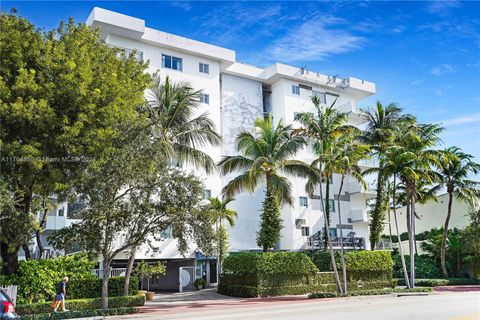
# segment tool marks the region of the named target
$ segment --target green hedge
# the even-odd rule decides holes
[[[480,281],[476,280],[477,279],[463,278],[444,278],[442,279],[415,279],[415,285],[419,286],[428,287],[444,286],[455,285],[475,285],[480,284]],[[405,283],[404,279],[398,279],[398,285],[405,285]]]
[[[427,279],[437,279],[442,277],[442,273],[438,263],[429,255],[419,255],[415,257],[415,273],[418,278]],[[394,263],[393,269],[393,273],[394,277],[399,278],[403,278],[403,272],[400,255],[395,252],[392,256]],[[410,256],[405,254],[405,261],[408,273],[410,269]]]
[[[96,279],[92,272],[94,265],[85,254],[74,255],[49,259],[28,260],[20,261],[18,272],[10,276],[0,276],[0,285],[4,285],[13,284],[18,286],[17,302],[21,304],[48,301],[54,297],[56,288],[59,282],[66,276],[72,280]]]
[[[375,295],[382,295],[394,293],[403,293],[428,292],[432,292],[432,288],[422,288],[418,288],[408,289],[398,289],[388,288],[380,289],[366,290],[350,291],[347,295],[336,292],[321,292],[311,293],[309,296],[310,299],[323,298],[341,297],[352,296]]]
[[[66,299],[76,299],[97,298],[101,296],[102,284],[102,279],[96,278],[91,279],[75,280],[69,281],[67,285],[67,294]],[[113,277],[109,279],[108,289],[109,287],[109,297],[123,296],[123,291],[124,287],[125,277]],[[129,284],[129,294],[134,295],[139,288],[139,281],[138,277],[131,276]]]
[[[137,295],[133,296],[111,297],[109,299],[109,308],[131,307],[135,307],[144,305],[145,301],[145,297],[141,295]],[[65,304],[66,308],[71,311],[88,310],[93,310],[101,308],[101,298],[96,298],[90,299],[67,300]],[[51,312],[51,302],[41,302],[43,303],[25,304],[19,304],[16,306],[16,310],[19,315],[38,314],[42,314]]]
[[[255,274],[306,274],[320,271],[313,263],[309,257],[302,253],[292,252],[274,252],[260,253],[242,252],[244,253],[233,254],[227,257],[223,263],[222,267],[225,274],[234,274],[238,275]]]
[[[124,315],[139,312],[136,308],[129,307],[127,308],[116,308],[105,310],[93,310],[71,311],[58,313],[48,314],[25,315],[20,318],[23,320],[54,320],[80,318],[88,317],[107,316]]]

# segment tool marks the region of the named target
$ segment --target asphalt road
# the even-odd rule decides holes
[[[211,309],[198,309],[192,312],[163,315],[157,314],[142,314],[141,319],[167,319],[172,320],[176,319],[217,320],[221,319],[230,320],[316,320],[320,319],[337,320],[401,320],[411,319],[420,320],[480,320],[480,292],[466,292],[464,293],[447,293],[433,294],[426,296],[410,296],[404,297],[386,296],[364,297],[352,297],[340,299],[319,299],[287,304],[264,305],[260,304],[246,307],[239,307]]]

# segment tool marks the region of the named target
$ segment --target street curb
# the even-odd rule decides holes
[[[414,292],[408,293],[409,292],[405,293],[394,293],[394,297],[412,296],[427,296],[430,294],[427,292]]]

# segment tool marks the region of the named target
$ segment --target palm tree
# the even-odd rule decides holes
[[[445,256],[448,233],[449,222],[452,214],[452,205],[454,197],[460,201],[465,202],[475,207],[479,199],[480,193],[480,183],[468,179],[469,174],[477,174],[480,170],[480,164],[473,162],[473,156],[462,152],[458,147],[450,147],[444,151],[438,166],[438,172],[441,177],[441,186],[446,187],[448,198],[447,215],[445,220],[441,245],[441,267],[444,278],[448,276],[446,267]]]
[[[410,281],[412,289],[415,284],[415,257],[414,253],[415,233],[415,218],[414,220],[415,204],[417,201],[417,186],[421,183],[433,184],[438,179],[438,175],[432,170],[432,166],[438,163],[438,158],[441,156],[439,152],[430,148],[438,144],[440,133],[445,129],[437,124],[419,124],[413,120],[403,123],[396,143],[406,149],[412,156],[412,160],[407,170],[399,175],[401,182],[405,185],[407,217],[407,226],[409,238],[410,260]]]
[[[297,131],[309,138],[313,145],[313,151],[316,158],[311,164],[311,172],[306,184],[306,191],[312,197],[317,184],[319,186],[320,198],[325,224],[325,243],[324,247],[329,249],[338,290],[340,292],[342,291],[333,249],[330,236],[330,206],[329,202],[330,186],[330,182],[333,175],[333,157],[334,143],[337,138],[357,130],[357,128],[347,124],[348,120],[348,114],[337,111],[334,107],[335,102],[330,106],[324,106],[318,97],[315,96],[311,98],[315,108],[315,113],[306,112],[300,113],[296,116],[296,120],[302,124],[302,128]],[[322,184],[324,180],[326,183],[325,192],[326,194],[324,199]]]
[[[194,115],[199,106],[199,99],[201,92],[195,90],[186,82],[171,83],[168,75],[164,82],[157,73],[153,82],[146,93],[146,107],[149,117],[150,132],[152,137],[152,144],[160,150],[159,154],[169,162],[178,161],[179,164],[192,164],[196,167],[203,169],[208,173],[212,172],[215,168],[215,161],[207,154],[197,148],[204,146],[220,146],[222,137],[216,132],[214,122],[209,118],[208,113],[203,113],[198,116]],[[128,296],[129,281],[135,258],[137,248],[131,248],[131,251],[125,277],[124,294]]]
[[[207,112],[194,116],[199,106],[199,99],[201,92],[193,89],[188,82],[171,83],[168,75],[163,82],[158,74],[154,76],[153,83],[146,92],[146,100],[151,122],[152,134],[163,154],[170,161],[178,161],[179,164],[189,164],[203,169],[208,173],[212,172],[216,167],[213,159],[206,153],[197,148],[207,146],[219,146],[221,143],[221,137],[216,131],[214,122],[209,117]]]
[[[369,146],[364,144],[360,144],[358,140],[355,139],[359,132],[355,134],[345,134],[336,141],[334,150],[335,154],[334,161],[334,170],[336,173],[341,175],[341,179],[338,193],[337,206],[340,229],[341,262],[342,266],[343,293],[347,295],[347,278],[344,251],[343,234],[341,210],[340,202],[345,176],[349,175],[359,182],[366,189],[366,184],[363,178],[362,172],[358,164],[359,161],[366,158],[369,151]]]
[[[373,153],[379,160],[380,169],[383,165],[383,157],[387,148],[393,144],[396,130],[401,122],[408,119],[409,115],[402,115],[402,109],[394,103],[384,106],[381,102],[377,102],[374,110],[364,110],[364,117],[367,123],[363,138],[364,142],[371,145]],[[386,211],[386,204],[384,192],[386,180],[381,169],[377,173],[376,200],[373,209],[370,214],[372,219],[370,226],[370,246],[371,250],[375,250],[377,244],[380,239],[381,232],[383,231],[383,224]]]
[[[231,209],[227,209],[227,205],[235,199],[231,198],[224,198],[221,200],[218,198],[210,198],[209,211],[210,209],[211,216],[216,226],[217,248],[218,259],[217,260],[217,283],[221,271],[221,267],[224,257],[226,249],[228,249],[228,238],[223,222],[226,221],[232,228],[235,224],[235,220],[237,217],[237,212]]]
[[[396,211],[398,203],[397,200],[398,176],[406,176],[412,173],[411,167],[413,162],[413,154],[404,148],[399,146],[389,146],[383,155],[383,164],[382,168],[375,168],[369,169],[364,172],[365,174],[382,170],[382,175],[387,179],[393,176],[393,181],[391,186],[392,190],[392,206],[394,217],[395,227],[399,248],[400,255],[404,277],[407,288],[411,286],[406,266],[400,234],[398,224],[397,211]]]
[[[231,198],[236,194],[245,191],[254,192],[262,182],[266,184],[265,208],[275,208],[273,213],[264,211],[261,218],[262,222],[257,239],[257,244],[265,251],[273,248],[280,238],[281,222],[278,205],[284,203],[292,205],[293,201],[291,193],[291,183],[285,175],[296,176],[307,176],[311,169],[304,162],[292,159],[299,149],[305,145],[305,138],[295,133],[290,125],[284,126],[281,119],[275,128],[273,125],[272,116],[270,115],[265,119],[257,119],[253,130],[241,132],[237,137],[237,145],[238,155],[224,157],[219,163],[223,175],[239,171],[243,172],[233,179],[223,188],[224,197]],[[264,223],[267,218],[271,218],[270,223]],[[270,225],[275,225],[272,230],[267,230]]]

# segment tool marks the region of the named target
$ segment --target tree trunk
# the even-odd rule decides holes
[[[10,275],[15,273],[18,269],[19,264],[18,263],[18,253],[19,249],[18,247],[13,250],[13,252],[9,252],[9,243],[3,242],[4,241],[0,242],[0,253],[2,264],[2,274],[5,275]]]
[[[22,248],[24,252],[26,261],[31,259],[31,254],[30,249],[28,245],[29,244],[24,244],[23,243]]]
[[[399,230],[397,217],[396,210],[396,176],[394,176],[393,189],[392,195],[393,201],[393,208],[395,225],[399,246],[399,250],[402,266],[405,282],[407,288],[410,288],[410,283],[405,261],[404,256],[401,239]]]
[[[330,224],[330,206],[329,199],[330,189],[330,185],[329,176],[326,177],[326,181],[325,200],[325,209],[324,211],[325,215],[325,219],[328,220],[328,224]],[[329,229],[327,229],[327,232],[325,235],[324,240],[324,248],[327,249],[328,244],[328,240],[326,236],[327,233],[329,234]]]
[[[372,219],[370,229],[370,248],[373,252],[376,248],[376,245],[382,231],[383,225],[383,220],[382,218],[384,214],[383,210],[384,204],[384,194],[383,196],[385,182],[384,181],[384,177],[380,169],[379,173],[378,171],[377,181],[376,202],[373,210]]]
[[[444,226],[443,235],[441,243],[441,249],[440,253],[441,257],[441,265],[442,273],[444,277],[448,277],[448,273],[446,267],[446,243],[448,236],[448,229],[449,223],[451,216],[452,205],[453,199],[453,192],[450,190],[448,190],[449,200],[448,199],[447,215]]]
[[[409,219],[408,230],[409,245],[410,263],[410,288],[414,288],[415,286],[415,264],[414,243],[413,224],[412,201],[411,194],[407,199],[407,219]]]
[[[224,254],[223,249],[224,245],[222,237],[223,237],[223,228],[222,219],[220,219],[220,220],[217,224],[218,239],[219,243],[218,242],[219,248],[219,255],[217,261],[217,287],[219,283],[221,269],[221,265],[223,261],[223,258]]]
[[[39,225],[39,229],[35,229],[35,235],[38,248],[39,252],[39,257],[40,259],[43,258],[44,250],[45,252],[43,244],[41,240],[40,233],[41,233],[40,230],[38,230],[42,228],[46,221],[46,219],[48,212],[46,205],[45,197],[43,197],[43,199],[42,206],[44,211],[43,214],[42,218],[40,221]]]
[[[347,281],[346,266],[344,252],[343,233],[341,212],[340,199],[343,187],[344,181],[344,175],[342,175],[339,189],[337,205],[338,214],[340,229],[340,236],[341,258],[342,269],[343,287],[343,294],[347,294],[348,290],[347,289]]]
[[[103,263],[103,268],[102,289],[102,294],[101,299],[102,297],[101,304],[102,310],[107,310],[108,308],[108,285],[110,274],[110,261],[106,260],[105,260],[101,263]]]
[[[332,244],[331,243],[330,235],[329,230],[329,223],[327,218],[325,214],[325,204],[323,196],[322,185],[321,179],[320,178],[319,188],[321,205],[323,213],[324,213],[325,229],[326,236],[328,247],[330,252],[332,264],[332,266],[334,273],[338,292],[342,292],[339,276],[338,272],[334,253]]]
[[[130,295],[129,294],[129,292],[130,280],[132,271],[134,263],[136,251],[137,251],[137,247],[133,247],[131,251],[131,255],[130,255],[126,270],[125,276],[124,289],[123,295],[126,296]]]

